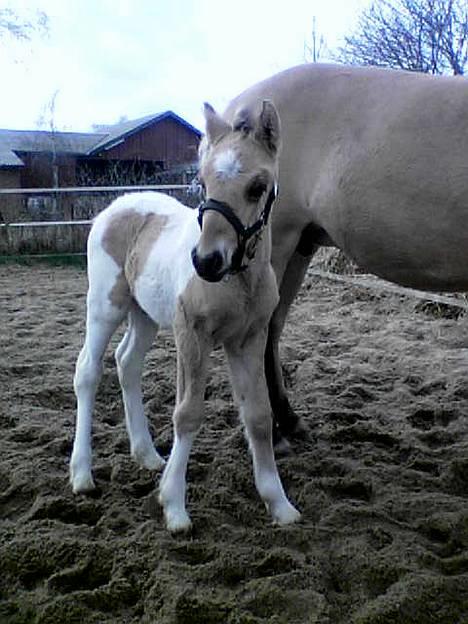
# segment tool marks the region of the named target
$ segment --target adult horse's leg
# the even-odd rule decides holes
[[[91,470],[92,455],[91,444],[91,436],[92,414],[94,407],[96,391],[102,374],[102,363],[103,355],[111,337],[125,316],[127,310],[114,307],[105,298],[105,293],[92,292],[88,293],[87,308],[86,335],[84,345],[78,357],[74,379],[74,388],[77,399],[77,413],[76,428],[73,449],[70,462],[70,480],[74,493],[83,493],[91,491],[95,488]]]
[[[175,336],[177,348],[177,401],[173,417],[174,433],[174,440],[172,450],[161,480],[159,491],[159,500],[163,508],[167,529],[173,532],[188,530],[192,524],[185,506],[186,482],[186,471],[192,445],[202,421],[204,409],[204,393],[206,384],[208,357],[212,347],[209,339],[193,327],[188,328],[185,322],[185,315],[183,309],[177,313],[175,327]]]
[[[128,327],[123,339],[118,346],[115,354],[120,384],[122,391],[126,420],[126,424],[130,442],[131,455],[140,466],[152,470],[156,470],[162,467],[165,462],[155,449],[148,427],[148,422],[144,412],[142,396],[141,380],[145,355],[152,344],[157,331],[157,325],[138,307],[133,304],[128,315]]]
[[[306,246],[301,238],[298,246],[290,258],[283,274],[279,288],[280,300],[273,314],[269,327],[267,343],[265,353],[265,372],[274,421],[274,444],[280,448],[283,436],[289,436],[300,428],[299,418],[290,405],[284,384],[279,351],[279,342],[290,306],[294,300],[301,285],[311,259],[317,248],[314,244]]]
[[[259,493],[274,521],[280,524],[287,524],[298,520],[300,515],[286,497],[277,469],[273,451],[271,411],[264,372],[264,363],[263,359],[267,331],[266,328],[243,342],[242,347],[235,343],[225,346],[226,352],[230,369],[232,385],[236,400],[239,405],[241,418],[245,425],[247,437],[252,454],[255,483]]]

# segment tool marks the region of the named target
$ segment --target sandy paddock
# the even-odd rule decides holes
[[[325,281],[310,275],[292,311],[282,345],[287,379],[294,404],[308,426],[308,439],[294,441],[292,454],[277,461],[288,495],[303,512],[302,524],[286,528],[273,527],[254,489],[249,455],[231,398],[222,352],[215,351],[207,393],[207,417],[190,461],[188,501],[195,527],[190,535],[173,537],[165,531],[154,491],[155,475],[135,468],[130,458],[112,352],[107,353],[105,372],[98,397],[94,430],[95,474],[99,489],[94,497],[73,497],[66,478],[74,425],[73,366],[83,338],[86,273],[76,268],[0,267],[0,624],[47,623],[308,624],[462,624],[468,621],[468,320],[445,317],[404,296]],[[145,403],[158,449],[167,456],[171,443],[171,414],[174,402],[175,352],[171,334],[161,334],[150,354],[145,374]]]

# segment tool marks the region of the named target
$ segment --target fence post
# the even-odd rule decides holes
[[[5,220],[4,224],[0,225],[1,236],[0,239],[0,253],[7,255],[11,253],[10,246],[9,224]]]

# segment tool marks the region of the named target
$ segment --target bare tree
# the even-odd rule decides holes
[[[48,188],[56,189],[63,185],[63,180],[59,179],[60,164],[63,159],[63,154],[67,152],[70,146],[66,135],[57,128],[56,115],[57,101],[60,93],[57,89],[44,104],[36,121],[36,128],[42,132],[36,137],[36,145],[31,156],[30,167],[41,180],[41,185]],[[68,198],[52,192],[49,196],[31,197],[26,204],[31,204],[31,212],[35,218],[59,218],[69,203]]]
[[[30,12],[29,17],[22,17],[10,8],[0,8],[0,37],[9,36],[16,40],[29,41],[36,35],[44,36],[48,33],[49,27],[48,16],[42,11]]]
[[[435,74],[449,73],[464,74],[468,64],[468,4],[466,0],[375,0],[370,7],[362,12],[355,32],[345,38],[345,43],[334,56],[337,61],[353,64],[383,66]]]
[[[326,43],[323,35],[319,34],[317,28],[317,21],[314,15],[312,25],[312,33],[311,44],[304,43],[304,60],[315,63],[319,62],[321,57],[326,49]]]
[[[56,123],[56,107],[59,90],[55,90],[51,97],[42,108],[42,111],[36,122],[37,127],[45,129],[49,132],[50,151],[52,156],[51,161],[52,185],[53,188],[59,188],[58,169],[58,160],[57,155],[59,147],[58,145],[59,139],[63,144],[63,141],[59,135]]]

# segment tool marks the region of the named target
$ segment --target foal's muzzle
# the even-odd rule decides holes
[[[202,230],[204,212],[211,210],[219,213],[228,221],[235,231],[237,236],[237,246],[232,256],[230,266],[223,269],[223,256],[217,251],[203,258],[199,258],[195,247],[192,251],[192,262],[199,276],[208,281],[214,282],[219,281],[227,274],[235,274],[245,270],[247,266],[244,262],[244,256],[251,260],[255,254],[256,244],[264,227],[267,225],[272,206],[277,194],[276,184],[271,190],[266,200],[264,208],[259,217],[252,225],[245,227],[229,205],[224,202],[212,199],[208,199],[201,204],[198,209],[198,223]],[[250,252],[246,252],[247,244],[251,239],[254,241]]]
[[[191,251],[192,262],[197,274],[203,279],[209,282],[219,282],[229,270],[223,267],[223,258],[220,252],[216,251],[204,257],[200,258],[197,253],[196,247]]]

